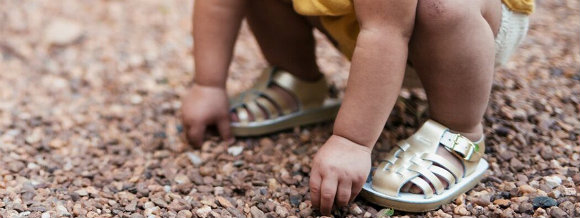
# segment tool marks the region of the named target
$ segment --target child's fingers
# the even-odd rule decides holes
[[[223,118],[222,118],[217,122],[217,126],[219,133],[223,140],[227,141],[231,139],[230,122],[227,116]]]
[[[331,211],[333,205],[337,190],[338,182],[336,177],[332,176],[327,176],[322,179],[321,191],[320,196],[320,210],[323,215],[329,215]]]
[[[191,125],[187,133],[189,134],[187,135],[190,142],[192,144],[196,147],[198,147],[203,143],[203,139],[206,127],[206,125],[202,124],[193,124],[195,125]]]
[[[361,182],[356,182],[356,181],[352,183],[351,190],[351,195],[349,199],[349,202],[352,202],[358,195],[362,189],[363,186],[365,181]]]
[[[310,174],[309,184],[310,188],[311,202],[313,207],[315,208],[319,208],[320,202],[320,195],[321,177],[316,168],[313,168]]]
[[[348,179],[343,179],[339,181],[338,186],[336,197],[336,205],[342,207],[347,206],[350,200],[351,196],[352,183],[350,179],[346,178]]]

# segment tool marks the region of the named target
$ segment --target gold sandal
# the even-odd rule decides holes
[[[398,147],[393,149],[376,169],[363,188],[361,195],[369,201],[379,205],[409,212],[423,212],[433,210],[453,200],[459,195],[468,191],[478,184],[489,165],[482,157],[486,149],[483,140],[476,144],[463,136],[450,132],[448,128],[430,119],[414,134],[410,137],[397,143]],[[464,167],[463,171],[441,156],[435,153],[440,144],[460,159]],[[422,189],[423,194],[401,193],[401,189],[408,181]],[[449,187],[445,187],[440,178],[444,179]]]
[[[232,122],[231,127],[232,131],[235,136],[253,136],[266,134],[298,126],[326,121],[334,119],[341,104],[340,100],[328,97],[328,86],[324,77],[315,82],[308,82],[302,81],[291,74],[275,67],[271,67],[266,69],[254,87],[238,95],[230,100],[230,110],[238,116],[239,122]],[[292,95],[298,104],[298,109],[294,112],[291,105],[277,92],[268,88],[272,85],[277,85]],[[250,117],[255,118],[250,121]]]

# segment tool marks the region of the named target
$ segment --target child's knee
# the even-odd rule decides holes
[[[458,0],[421,0],[417,6],[416,19],[418,26],[428,31],[445,31],[450,28],[457,27],[459,23],[464,21],[473,11],[473,6],[470,1]]]

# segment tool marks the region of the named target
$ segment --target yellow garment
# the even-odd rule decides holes
[[[502,0],[503,3],[509,8],[513,11],[516,12],[530,15],[529,14],[533,13],[535,4],[534,5],[534,0]]]
[[[338,42],[338,46],[341,51],[346,57],[351,58],[356,44],[356,39],[359,32],[359,25],[356,19],[353,3],[353,0],[292,0],[295,11],[300,14],[307,16],[320,16],[321,23],[332,37]],[[526,14],[531,14],[534,9],[534,0],[502,0],[505,5],[513,11]]]
[[[338,47],[344,55],[350,59],[352,56],[356,43],[356,39],[359,32],[359,25],[357,21],[352,0],[293,0],[293,5],[296,12],[306,16],[320,16],[320,21],[326,30],[338,43]]]

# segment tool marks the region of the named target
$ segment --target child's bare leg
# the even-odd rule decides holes
[[[315,55],[315,41],[313,35],[313,27],[307,18],[299,15],[294,11],[291,3],[287,3],[280,0],[249,0],[246,17],[249,25],[258,43],[265,58],[270,65],[275,66],[287,71],[302,80],[309,81],[315,81],[319,79],[323,76],[320,72],[317,65]],[[270,88],[281,94],[288,103],[293,107],[292,110],[296,109],[298,104],[292,95],[276,85]],[[239,120],[236,114],[232,113],[231,118],[235,123]],[[250,120],[253,120],[253,114],[249,113]]]
[[[291,73],[301,79],[313,81],[318,80],[322,75],[319,71],[315,57],[315,41],[313,35],[313,28],[307,19],[294,11],[291,3],[286,3],[280,0],[251,0],[248,8],[247,19],[251,29],[256,38],[267,61],[272,65],[277,66]]]
[[[437,121],[474,141],[481,139],[483,132],[482,119],[488,103],[493,78],[495,51],[494,37],[499,27],[501,16],[501,0],[482,0],[474,1],[452,0],[423,0],[418,3],[417,15],[414,33],[410,45],[410,57],[421,79],[427,94],[431,119]],[[437,153],[454,161],[457,166],[462,166],[460,162],[451,154],[441,147]]]
[[[459,132],[473,140],[479,139],[482,134],[481,121],[487,106],[493,77],[495,53],[494,33],[499,27],[499,21],[501,17],[501,6],[499,0],[464,1],[460,0],[424,0],[419,2],[416,25],[410,47],[411,58],[421,79],[427,93],[431,118],[445,125],[451,129]]]

